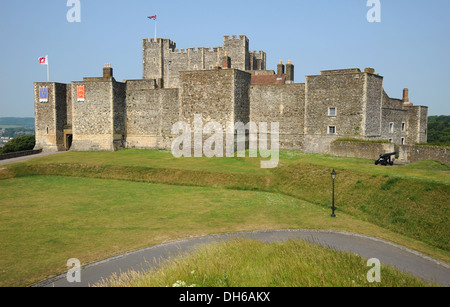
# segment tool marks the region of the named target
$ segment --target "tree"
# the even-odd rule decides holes
[[[14,139],[4,145],[4,147],[0,149],[0,154],[4,154],[9,153],[22,151],[31,150],[34,148],[35,144],[35,136],[23,136]]]
[[[450,116],[430,116],[428,120],[428,143],[437,144],[450,144]]]

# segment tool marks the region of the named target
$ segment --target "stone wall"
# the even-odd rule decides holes
[[[395,152],[395,145],[391,143],[360,142],[342,141],[337,140],[332,142],[330,148],[330,154],[337,156],[346,157],[363,158],[376,160],[382,154]]]
[[[446,165],[450,166],[450,147],[446,146],[432,146],[424,145],[426,146],[416,145],[404,145],[400,147],[400,152],[399,159],[405,162],[412,163],[417,162],[423,160],[436,160],[446,164]]]
[[[226,127],[226,123],[230,122],[234,123],[237,120],[245,122],[249,120],[249,99],[248,95],[251,77],[248,73],[232,69],[219,70],[203,71],[189,71],[181,72],[181,120],[193,126],[194,114],[202,114],[205,122],[215,121],[221,124],[224,130]]]
[[[402,144],[402,138],[406,141],[407,134],[406,133],[406,125],[404,130],[402,127],[407,124],[407,117],[408,115],[406,110],[400,109],[382,108],[381,135],[381,139],[389,140],[397,144]],[[392,124],[392,130],[390,129]]]
[[[129,87],[127,92],[126,103],[127,112],[126,131],[126,148],[153,149],[170,149],[171,145],[171,133],[172,125],[179,121],[180,112],[179,89],[155,89],[151,90],[139,89],[133,89]]]
[[[286,85],[252,85],[250,92],[250,121],[256,123],[265,122],[269,124],[273,122],[279,122],[280,132],[280,149],[298,150],[302,148],[304,135],[305,99],[305,84],[288,84]]]
[[[322,71],[320,76],[306,76],[305,106],[305,138],[303,151],[311,153],[325,153],[329,152],[331,142],[340,137],[354,136],[361,131],[365,121],[364,105],[365,95],[365,75],[357,69],[351,69],[347,70]],[[329,108],[336,108],[336,116],[329,116]],[[335,133],[329,133],[329,126],[335,127]]]
[[[73,82],[71,92],[73,109],[73,118],[72,123],[73,139],[72,150],[77,151],[111,151],[119,149],[122,136],[125,135],[124,127],[125,115],[124,111],[125,101],[125,88],[124,84],[113,81],[84,81],[80,82]],[[77,86],[85,86],[85,101],[77,101]]]
[[[363,107],[363,111],[365,115],[363,118],[363,124],[359,132],[367,138],[379,138],[381,135],[381,127],[380,123],[382,119],[382,99],[384,91],[383,90],[383,77],[373,74],[369,73],[365,73],[365,94]]]

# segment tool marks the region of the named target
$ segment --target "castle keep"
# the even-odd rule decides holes
[[[405,88],[402,99],[390,98],[383,89],[383,78],[371,68],[321,71],[319,75],[306,76],[304,83],[294,83],[294,65],[289,61],[285,64],[280,61],[276,71],[266,69],[266,53],[262,51],[250,51],[248,37],[242,36],[224,36],[222,47],[176,49],[176,44],[168,39],[143,39],[143,80],[116,81],[110,64],[105,64],[102,77],[91,77],[69,84],[38,82],[34,84],[36,129],[36,148],[46,151],[112,151],[128,148],[153,149],[171,149],[172,140],[179,135],[172,135],[172,126],[177,122],[182,121],[192,124],[195,114],[202,114],[204,122],[214,121],[222,124],[224,129],[227,122],[258,123],[280,122],[280,148],[298,150],[313,153],[328,153],[332,142],[337,139],[347,137],[369,140],[385,139],[400,145],[426,143],[428,108],[411,104]]]

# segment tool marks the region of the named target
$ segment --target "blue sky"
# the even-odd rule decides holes
[[[69,23],[66,17],[68,11],[67,0],[2,0],[0,14],[0,57],[2,61],[0,79],[0,116],[34,117],[33,82],[46,80],[46,67],[38,64],[38,57],[48,54],[50,65],[50,81],[68,83],[90,76],[101,76],[104,63],[112,63],[116,80],[142,79],[142,38],[154,37],[154,22],[146,18],[151,15],[158,14],[158,37],[170,38],[181,48],[204,46],[213,47],[222,45],[223,35],[245,34],[250,38],[250,50],[263,50],[267,53],[268,69],[275,69],[279,60],[292,60],[295,66],[296,82],[304,82],[306,75],[319,74],[321,70],[344,68],[359,68],[372,67],[384,77],[384,88],[390,97],[401,98],[403,88],[409,88],[411,101],[418,105],[428,105],[430,115],[450,115],[450,17],[450,0],[421,1],[417,0],[381,0],[381,23],[371,23],[367,22],[367,0],[295,0],[291,1],[241,0],[216,1],[212,0],[168,1],[131,0],[127,1],[105,0],[81,0],[81,23]]]

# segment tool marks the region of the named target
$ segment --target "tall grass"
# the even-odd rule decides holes
[[[181,257],[171,259],[156,270],[144,273],[133,271],[124,274],[116,275],[95,285],[99,287],[173,287],[178,286],[211,287],[377,287],[408,287],[431,286],[425,282],[387,266],[381,266],[381,283],[368,283],[367,274],[370,269],[366,260],[354,254],[333,250],[303,241],[288,241],[281,243],[265,243],[249,240],[237,239],[229,241],[200,247],[196,251]]]

